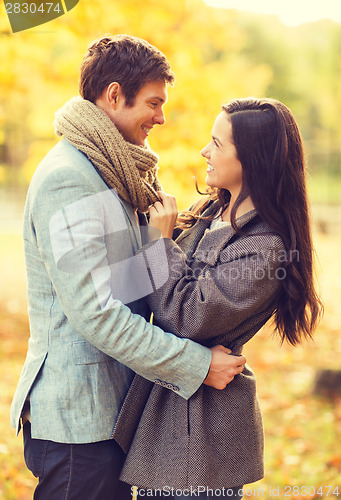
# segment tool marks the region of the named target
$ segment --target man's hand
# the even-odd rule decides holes
[[[212,353],[212,359],[209,372],[203,383],[206,385],[222,390],[233,380],[234,376],[242,372],[247,359],[243,356],[236,356],[230,355],[231,350],[219,345],[210,349]]]

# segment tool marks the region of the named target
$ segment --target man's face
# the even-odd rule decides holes
[[[124,95],[119,99],[117,107],[111,118],[125,139],[127,141],[140,146],[144,146],[147,138],[152,128],[157,124],[162,125],[165,121],[165,117],[163,111],[163,106],[167,99],[167,94],[166,83],[163,81],[150,82],[143,86],[136,96],[134,105],[131,107],[126,106]]]

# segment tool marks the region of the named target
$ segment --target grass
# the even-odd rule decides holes
[[[286,345],[280,346],[278,340],[265,328],[246,346],[245,352],[248,362],[256,372],[258,384],[258,392],[264,418],[266,443],[266,475],[262,481],[245,487],[245,498],[282,499],[336,499],[341,492],[341,398],[326,399],[314,395],[312,391],[316,370],[320,368],[340,369],[341,339],[339,333],[341,318],[340,302],[341,296],[341,263],[339,257],[341,238],[339,234],[315,234],[315,242],[319,259],[319,279],[322,296],[325,303],[325,315],[318,329],[314,342],[305,343],[295,348]],[[9,426],[9,408],[26,353],[28,334],[28,325],[26,310],[24,264],[21,237],[16,234],[0,234],[0,257],[2,264],[0,295],[0,413],[0,500],[27,500],[32,497],[35,480],[25,467],[22,455],[22,441]]]

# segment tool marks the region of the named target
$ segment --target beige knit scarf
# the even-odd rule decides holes
[[[156,191],[162,189],[157,177],[158,163],[158,156],[148,147],[137,146],[126,141],[117,129],[104,110],[91,102],[80,97],[74,97],[55,113],[54,127],[57,135],[65,137],[68,141],[87,156],[109,187],[117,190],[117,194],[141,212],[146,212],[149,206],[159,199]]]

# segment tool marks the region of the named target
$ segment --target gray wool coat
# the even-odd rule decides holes
[[[121,475],[122,480],[142,488],[186,488],[202,486],[213,488],[227,488],[250,483],[263,478],[263,430],[261,413],[256,393],[256,382],[252,370],[248,366],[222,391],[204,385],[187,401],[170,391],[161,380],[158,386],[136,375],[121,410],[114,432],[114,438],[128,454]],[[242,353],[242,346],[253,337],[272,315],[276,307],[276,300],[285,272],[283,262],[285,254],[282,239],[269,228],[254,211],[245,216],[239,224],[244,234],[238,236],[230,226],[209,230],[210,221],[200,220],[192,228],[181,233],[176,242],[160,239],[166,246],[170,274],[167,283],[148,298],[158,326],[181,337],[188,337],[208,346],[222,344],[237,354]],[[214,209],[214,205],[207,209],[204,215],[209,215]]]

